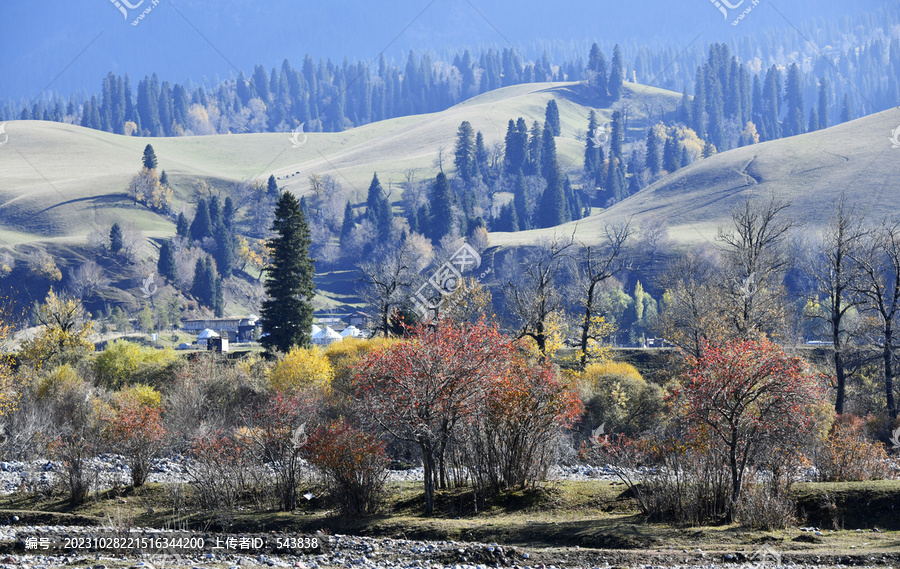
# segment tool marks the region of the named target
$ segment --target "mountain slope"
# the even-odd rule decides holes
[[[571,234],[575,229],[577,238],[589,242],[597,242],[605,224],[632,217],[637,224],[656,218],[668,224],[671,236],[677,241],[686,244],[713,241],[718,227],[729,224],[731,209],[748,196],[777,196],[792,203],[787,212],[813,230],[827,222],[833,203],[843,191],[873,217],[900,214],[900,148],[893,148],[889,137],[900,122],[900,109],[894,109],[819,131],[728,151],[697,162],[670,175],[608,209],[583,220],[548,230],[492,234],[492,243],[505,246],[527,245],[554,234]]]
[[[612,109],[600,109],[601,103],[580,83],[514,85],[475,97],[443,112],[382,121],[340,133],[312,133],[298,136],[303,145],[294,149],[288,133],[273,133],[170,138],[125,137],[58,123],[38,121],[10,121],[6,127],[10,141],[0,149],[0,247],[35,241],[81,242],[92,230],[107,228],[115,221],[131,221],[151,238],[174,234],[173,223],[132,204],[124,193],[128,183],[139,168],[143,147],[150,142],[176,190],[175,212],[189,199],[190,184],[197,178],[229,181],[254,180],[263,182],[271,173],[280,179],[279,184],[299,194],[308,192],[308,175],[315,173],[337,177],[352,201],[362,200],[373,172],[377,171],[386,190],[405,179],[403,171],[413,168],[419,180],[434,176],[438,171],[434,163],[440,147],[444,148],[444,169],[452,170],[452,152],[457,128],[464,119],[483,132],[488,148],[504,139],[508,119],[523,116],[530,126],[535,119],[543,122],[545,105],[552,97],[558,101],[563,134],[557,141],[561,166],[574,172],[582,167],[583,143],[575,138],[584,132],[590,108],[598,108],[601,122],[608,119]],[[636,137],[665,110],[671,113],[681,97],[674,93],[626,83],[627,95],[620,104],[630,104],[629,127]],[[393,187],[392,199],[399,199],[399,188]],[[648,118],[646,109],[653,109],[654,115]]]

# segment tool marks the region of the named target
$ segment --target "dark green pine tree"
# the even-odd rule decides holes
[[[550,178],[544,191],[541,197],[540,204],[535,213],[537,226],[543,228],[556,226],[566,222],[566,207],[564,189],[559,177],[558,171],[553,170],[550,174]]]
[[[787,109],[787,114],[784,124],[784,131],[786,136],[792,136],[804,133],[804,119],[805,117],[800,70],[798,65],[794,62],[788,71],[785,98],[785,102]]]
[[[695,78],[695,94],[692,100],[692,110],[691,114],[692,120],[691,127],[697,134],[699,138],[706,139],[708,135],[707,132],[708,116],[707,111],[706,75],[703,67],[697,67]]]
[[[639,160],[638,152],[633,150],[629,160],[628,167],[629,178],[628,181],[628,194],[633,195],[642,189],[642,183],[640,171],[641,170]]]
[[[842,123],[848,122],[853,119],[852,105],[849,93],[845,93],[842,103],[842,109],[840,117],[841,124]]]
[[[233,232],[234,229],[234,219],[235,213],[234,206],[232,198],[230,196],[226,197],[222,211],[222,220],[226,228]]]
[[[551,99],[547,103],[545,111],[545,123],[549,124],[552,130],[553,135],[558,137],[561,136],[561,129],[560,116],[558,106],[555,100]]]
[[[189,237],[190,231],[190,223],[189,223],[186,215],[182,212],[177,216],[176,228],[176,232],[177,236],[184,238]]]
[[[439,173],[433,182],[430,198],[429,211],[431,215],[429,226],[431,230],[429,237],[435,242],[439,242],[441,238],[449,234],[453,228],[453,199],[450,184],[445,174]]]
[[[723,97],[716,71],[708,65],[703,67],[706,71],[706,90],[708,122],[707,130],[708,134],[708,139],[719,148],[724,148],[725,124],[725,116],[723,108]]]
[[[195,241],[201,241],[207,237],[213,236],[213,226],[210,215],[208,203],[205,198],[201,198],[198,202],[196,214],[190,228],[191,239]]]
[[[267,186],[267,192],[268,196],[272,199],[277,199],[280,194],[280,190],[275,179],[274,175],[270,175],[268,179]]]
[[[830,86],[829,80],[825,77],[822,77],[819,82],[818,101],[818,108],[817,112],[819,128],[824,129],[829,126],[828,113],[829,115],[829,107],[828,103]]]
[[[391,205],[386,196],[382,196],[377,205],[375,218],[374,220],[377,233],[377,239],[378,243],[383,244],[390,242],[392,234],[393,224],[393,215]]]
[[[457,132],[457,137],[454,152],[454,164],[458,175],[468,187],[474,179],[476,171],[475,150],[475,135],[474,130],[468,121],[463,121],[460,125]]]
[[[166,240],[162,242],[160,250],[159,258],[157,266],[157,272],[171,283],[177,282],[177,267],[174,252],[174,248],[170,240]]]
[[[123,233],[121,228],[118,223],[114,223],[111,228],[109,236],[110,250],[113,254],[116,254],[123,249]]]
[[[205,275],[205,264],[203,258],[198,258],[195,265],[194,276],[190,292],[192,296],[202,304],[205,304],[204,299],[203,283]]]
[[[505,171],[509,175],[516,175],[524,166],[527,141],[527,134],[523,137],[515,122],[510,118],[508,125],[507,133],[505,139],[504,164]]]
[[[682,94],[682,98],[678,108],[678,114],[681,121],[686,125],[692,125],[692,104],[690,96],[688,94],[687,87],[685,87]]]
[[[589,56],[588,67],[589,76],[592,80],[592,85],[597,88],[601,98],[606,98],[609,94],[608,90],[609,82],[609,72],[607,59],[596,43],[594,43],[591,48]]]
[[[374,225],[376,222],[375,217],[377,213],[379,204],[383,197],[383,191],[377,176],[377,173],[373,173],[373,178],[368,189],[366,205],[367,209],[366,214]]]
[[[216,275],[212,260],[209,256],[197,260],[195,267],[194,278],[190,293],[203,305],[212,308],[215,299],[216,279]]]
[[[314,261],[309,257],[310,231],[298,200],[289,192],[284,192],[277,203],[272,230],[276,235],[267,242],[272,261],[266,269],[265,290],[268,298],[262,304],[263,329],[266,334],[260,342],[270,351],[288,352],[295,345],[306,347],[310,344],[313,308],[311,304],[315,293],[314,277]]]
[[[225,285],[223,279],[217,279],[215,282],[215,291],[213,301],[213,307],[215,318],[221,318],[225,316],[225,310],[224,289]]]
[[[549,184],[552,177],[559,177],[557,156],[555,139],[553,135],[552,127],[545,122],[542,133],[541,160],[541,174]]]
[[[624,75],[625,71],[620,46],[615,44],[610,71],[610,76],[608,89],[610,95],[613,100],[618,100],[622,97],[623,91]]]
[[[686,147],[682,146],[681,149],[679,165],[682,168],[690,165],[690,158],[687,151]]]
[[[501,207],[497,222],[497,231],[512,232],[519,231],[518,220],[516,214],[516,209],[513,203],[508,203]]]
[[[159,177],[159,181],[160,185],[164,186],[168,186],[169,183],[166,171],[164,170],[163,169]]]
[[[220,201],[217,195],[213,195],[208,202],[208,206],[210,219],[214,234],[216,226],[221,222],[221,212]]]
[[[147,144],[144,150],[143,155],[142,161],[145,168],[152,170],[156,168],[158,163],[156,155],[152,145]]]
[[[216,243],[215,258],[218,271],[222,279],[227,278],[231,276],[237,258],[234,235],[221,219],[215,226],[215,239]]]
[[[811,107],[808,124],[808,132],[812,132],[820,129],[819,124],[818,115],[815,107]]]
[[[654,178],[658,176],[662,167],[659,146],[659,141],[653,128],[649,128],[646,143],[645,164],[650,173]]]
[[[486,147],[483,134],[479,130],[476,134],[475,143],[475,157],[476,175],[481,177],[485,184],[488,185],[492,174],[489,163],[489,153]]]
[[[624,140],[624,133],[625,129],[623,113],[619,110],[613,111],[612,118],[610,145],[610,158],[615,157],[620,162],[624,162],[623,150]]]
[[[520,171],[516,178],[514,193],[513,204],[518,224],[518,230],[526,230],[531,228],[530,220],[531,218],[528,208],[527,202],[525,177]]]
[[[576,220],[580,218],[580,214],[579,212],[581,205],[577,199],[569,177],[570,176],[566,175],[563,182],[563,187],[564,201],[566,208],[565,219],[568,221]]]
[[[763,119],[769,140],[781,138],[782,134],[782,128],[779,119],[781,95],[781,74],[777,67],[773,65],[767,72],[765,79],[763,91],[763,107],[764,105]]]
[[[534,175],[540,175],[542,163],[541,160],[541,152],[543,141],[543,132],[539,123],[534,121],[532,127],[527,148],[527,154],[526,165],[524,169],[524,173],[529,176]]]
[[[664,145],[663,156],[663,168],[670,173],[675,172],[679,167],[679,160],[680,158],[678,150],[678,145],[674,137],[667,137]]]
[[[597,122],[595,111],[591,110],[589,117],[589,121],[586,139],[584,162],[585,179],[590,180],[595,180],[597,169],[601,168],[599,147],[595,145],[594,139],[596,138],[597,130],[599,126]]]
[[[346,247],[349,238],[352,231],[355,226],[355,219],[350,201],[348,200],[346,204],[343,219],[340,237],[340,244],[342,248]]]

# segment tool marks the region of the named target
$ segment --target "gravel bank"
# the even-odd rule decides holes
[[[631,567],[643,569],[734,569],[785,568],[796,569],[857,566],[899,566],[900,557],[806,558],[800,556],[779,558],[777,552],[768,550],[755,558],[739,552],[713,555],[702,552],[614,552],[574,548],[547,550],[534,550],[500,546],[496,544],[380,539],[339,535],[333,536],[314,536],[326,543],[322,549],[306,554],[272,552],[279,536],[271,534],[248,534],[243,537],[266,543],[264,548],[243,550],[214,550],[208,545],[202,550],[181,550],[177,553],[140,553],[135,551],[122,555],[107,551],[94,552],[78,550],[56,553],[47,552],[25,553],[23,547],[27,537],[52,536],[58,539],[97,538],[101,529],[70,526],[3,526],[0,531],[0,569],[24,568],[89,567],[93,569],[185,567],[242,569],[248,567],[291,567],[299,569],[347,568],[352,569],[487,569],[491,568],[556,569]],[[228,534],[191,533],[191,536],[201,537],[208,543],[227,543]],[[134,530],[129,536],[162,535],[151,530]]]

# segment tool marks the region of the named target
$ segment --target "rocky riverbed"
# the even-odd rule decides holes
[[[496,544],[388,539],[335,535],[303,536],[308,540],[320,540],[318,549],[302,553],[297,550],[279,549],[278,544],[290,545],[290,539],[301,536],[280,536],[276,534],[249,534],[240,536],[208,533],[167,534],[171,537],[186,536],[204,540],[203,548],[189,547],[166,551],[130,551],[123,553],[103,549],[91,551],[84,547],[72,547],[65,551],[49,550],[26,551],[25,547],[30,543],[40,548],[40,537],[54,544],[84,545],[86,540],[110,540],[117,534],[120,538],[167,535],[151,530],[134,529],[129,533],[113,534],[102,529],[71,526],[21,526],[7,525],[0,528],[0,569],[69,567],[155,569],[166,567],[214,568],[279,567],[305,569],[345,568],[350,569],[487,569],[491,568],[556,569],[630,567],[642,569],[776,569],[782,567],[794,569],[856,566],[891,567],[900,565],[900,554],[892,556],[862,554],[853,557],[815,556],[799,554],[781,554],[766,546],[755,552],[708,553],[701,551],[615,551],[574,548],[554,549],[534,549],[501,546]],[[242,539],[249,544],[242,548]]]

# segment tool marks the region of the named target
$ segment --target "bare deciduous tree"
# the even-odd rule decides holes
[[[876,315],[881,327],[879,344],[883,360],[883,378],[887,413],[891,419],[897,417],[897,409],[894,397],[894,370],[895,330],[900,311],[900,219],[883,220],[881,225],[868,236],[861,253],[854,259],[859,263],[862,273],[862,279],[856,291],[865,297],[866,301],[864,308]]]
[[[378,315],[378,324],[375,331],[381,331],[386,338],[389,334],[390,318],[392,311],[406,300],[416,274],[416,259],[409,244],[404,241],[395,249],[383,249],[373,254],[374,260],[362,263],[359,268],[362,274],[360,281],[364,285],[359,292],[368,305],[374,308]]]
[[[763,333],[776,334],[783,330],[785,315],[785,295],[782,276],[789,263],[781,247],[789,232],[799,224],[784,214],[789,204],[773,196],[762,202],[748,198],[732,212],[733,228],[720,228],[717,239],[724,247],[723,264],[720,285],[729,322],[738,337],[751,338]]]
[[[104,277],[102,267],[92,260],[88,260],[72,272],[70,279],[70,288],[73,295],[81,300],[92,296],[101,288],[108,284],[108,280]]]
[[[864,297],[856,293],[862,276],[861,267],[854,259],[860,257],[866,232],[863,226],[863,217],[847,202],[846,195],[842,195],[835,205],[829,224],[810,251],[810,258],[802,264],[802,270],[810,280],[815,300],[823,298],[827,305],[821,317],[829,329],[832,345],[832,359],[834,368],[836,393],[835,412],[841,415],[844,411],[846,384],[845,354],[849,343],[848,331],[845,325],[848,312],[861,304]]]
[[[580,364],[582,369],[586,366],[590,340],[599,341],[592,333],[594,318],[598,309],[597,304],[599,288],[604,281],[614,276],[625,267],[622,255],[626,243],[632,232],[630,220],[620,225],[608,225],[604,228],[605,234],[605,242],[598,246],[588,246],[583,244],[577,255],[577,265],[575,283],[578,301],[583,311],[580,327],[581,331],[580,344]]]
[[[512,276],[503,287],[508,311],[512,321],[511,323],[517,337],[530,337],[535,340],[542,355],[547,356],[548,323],[550,316],[564,309],[564,295],[561,283],[567,275],[571,261],[571,251],[574,241],[572,237],[565,238],[556,237],[543,243],[521,259],[510,259],[505,268],[507,274]]]

